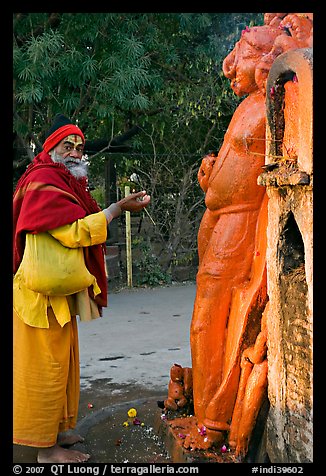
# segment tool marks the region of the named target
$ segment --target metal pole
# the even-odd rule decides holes
[[[130,213],[131,212],[127,211],[125,212],[126,216],[126,249],[127,271],[127,285],[132,288],[132,262],[131,241],[131,220]],[[128,196],[130,193],[130,188],[129,186],[125,186],[125,196]]]

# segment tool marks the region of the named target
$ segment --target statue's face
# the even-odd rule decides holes
[[[243,31],[240,39],[236,44],[234,48],[226,58],[223,63],[223,71],[226,77],[231,80],[231,87],[235,94],[240,97],[258,90],[258,87],[255,80],[255,71],[257,66],[262,60],[271,50],[275,39],[280,32],[268,26],[257,26],[259,27],[247,28]]]
[[[223,69],[225,76],[231,80],[231,87],[235,94],[240,97],[246,94],[248,94],[256,90],[257,86],[255,80],[255,70],[257,63],[260,59],[257,54],[257,50],[250,44],[242,38],[237,43],[234,49],[225,59],[223,65]]]

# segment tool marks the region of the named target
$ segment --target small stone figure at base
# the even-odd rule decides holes
[[[188,407],[187,409],[189,410],[189,406],[192,404],[192,369],[187,367],[183,367],[176,363],[170,368],[170,379],[168,387],[168,396],[164,403],[164,409],[171,410],[175,411],[179,409],[186,409],[183,407]]]

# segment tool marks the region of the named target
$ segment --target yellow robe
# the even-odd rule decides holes
[[[76,314],[85,320],[98,317],[97,305],[88,297],[87,289],[73,296],[48,297],[35,293],[29,294],[23,290],[19,299],[28,299],[25,303],[26,312],[19,314],[14,309],[13,329],[13,443],[33,447],[51,447],[56,443],[58,432],[74,428],[77,421],[80,385],[79,378],[79,356]],[[107,222],[103,212],[98,212],[68,225],[62,226],[49,232],[65,246],[73,247],[80,246],[88,246],[105,242],[107,234]]]
[[[60,325],[63,326],[70,321],[71,315],[79,315],[82,321],[94,318],[99,317],[97,306],[88,296],[88,291],[86,289],[72,296],[48,296],[32,291],[25,286],[18,270],[14,278],[13,287],[13,299],[14,309],[18,316],[28,325],[35,327],[48,328],[47,308],[51,307]],[[49,233],[63,245],[69,248],[86,247],[106,242],[105,241],[107,236],[107,222],[104,212],[101,211],[78,220],[71,224],[65,225],[49,231]],[[95,279],[95,285],[94,294],[98,294],[100,291]]]

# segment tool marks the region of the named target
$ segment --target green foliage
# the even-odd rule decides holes
[[[63,113],[78,123],[88,140],[103,139],[107,142],[137,125],[140,131],[128,141],[130,152],[119,153],[107,152],[88,156],[91,193],[101,206],[105,206],[105,165],[108,159],[114,161],[119,186],[128,181],[133,173],[139,176],[139,182],[135,185],[151,194],[151,203],[148,209],[157,225],[152,225],[146,213],[143,220],[146,225],[147,241],[137,245],[142,249],[142,258],[138,264],[142,272],[142,282],[151,285],[168,281],[171,267],[196,253],[196,238],[199,224],[204,210],[204,195],[198,184],[197,173],[202,157],[211,151],[217,152],[222,144],[225,132],[240,99],[235,96],[222,72],[222,63],[227,54],[231,51],[246,25],[263,24],[263,13],[14,13],[13,67],[14,116],[14,181],[19,178],[34,155],[41,150],[44,137],[56,113]],[[162,249],[162,255],[157,257],[152,249],[153,242],[160,242]]]
[[[91,189],[91,194],[92,196],[97,202],[102,209],[105,208],[105,187],[103,186],[99,186],[92,190]]]
[[[242,29],[253,20],[262,22],[262,14],[246,13],[85,13],[15,13],[14,21],[13,75],[14,79],[14,130],[28,147],[31,135],[36,143],[36,152],[39,151],[44,135],[56,113],[60,111],[78,122],[88,139],[111,137],[124,131],[130,126],[137,123],[149,132],[152,126],[160,130],[162,142],[176,140],[170,134],[177,129],[178,134],[189,133],[198,140],[193,141],[192,153],[200,151],[200,144],[214,148],[218,147],[216,140],[225,129],[231,111],[237,102],[221,72],[222,60],[238,38]],[[216,134],[210,136],[210,144],[206,143],[207,132],[215,124]],[[143,135],[140,147],[152,147]],[[27,123],[27,131],[22,132],[20,123]]]
[[[149,243],[142,238],[134,239],[132,243],[133,247],[140,256],[139,259],[134,261],[134,266],[137,271],[135,278],[135,285],[141,285],[156,286],[162,284],[166,284],[171,283],[171,275],[164,271],[159,263],[157,256],[153,252]]]

